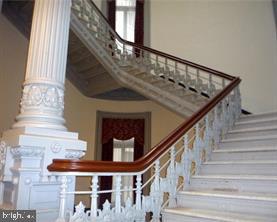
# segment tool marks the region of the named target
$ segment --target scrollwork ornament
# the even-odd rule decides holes
[[[44,150],[43,148],[35,147],[13,147],[15,148],[11,148],[11,152],[12,154],[15,158],[28,157],[42,157],[44,152]]]
[[[59,153],[61,151],[62,147],[59,143],[55,143],[50,146],[52,147],[50,147],[52,152],[55,153]]]
[[[84,151],[76,150],[66,150],[66,153],[65,158],[72,159],[79,159],[85,155],[85,152]]]

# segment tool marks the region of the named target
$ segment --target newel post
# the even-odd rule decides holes
[[[41,210],[37,217],[37,222],[42,221],[50,215],[45,212],[49,209],[58,208],[59,204],[57,198],[59,191],[59,181],[51,182],[51,173],[47,171],[47,166],[51,163],[53,158],[79,158],[84,155],[86,148],[86,142],[78,140],[78,133],[68,132],[65,125],[64,113],[64,87],[66,72],[67,53],[70,23],[71,5],[71,0],[36,0],[34,8],[26,71],[23,86],[22,96],[20,104],[20,111],[11,129],[4,132],[2,139],[8,146],[5,159],[5,163],[1,177],[4,185],[4,191],[12,194],[4,196],[3,203],[12,203],[12,208],[17,209],[35,209],[39,206]],[[39,192],[45,192],[45,199],[41,199],[39,203],[37,196]],[[75,182],[74,177],[68,188],[73,189]],[[73,197],[67,199],[73,204]],[[50,218],[57,216],[55,211]]]

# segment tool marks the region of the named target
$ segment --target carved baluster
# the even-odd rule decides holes
[[[235,99],[236,113],[236,119],[238,119],[240,117],[241,113],[241,98],[239,86],[237,86],[234,90],[235,95]]]
[[[141,200],[142,196],[142,175],[140,174],[139,173],[136,177],[136,202],[135,200],[136,205],[135,207],[137,212],[138,212],[139,217],[134,220],[137,222],[142,221],[140,222],[145,221],[145,213],[147,212],[142,212],[142,204]]]
[[[151,205],[152,205],[151,207],[153,215],[152,218],[152,222],[160,222],[160,216],[162,201],[163,201],[162,199],[163,193],[161,193],[160,186],[160,163],[158,159],[155,163],[155,171],[154,173],[155,175],[153,183],[151,185],[150,192],[151,200],[152,198]]]
[[[142,178],[141,174],[138,174],[136,177],[136,208],[137,210],[141,210],[141,196],[142,192],[141,188],[142,184]]]
[[[91,187],[92,191],[91,196],[91,217],[95,219],[97,216],[97,203],[98,193],[97,195],[98,187],[99,187],[98,184],[98,177],[99,176],[95,175],[92,177],[91,184],[92,184]]]
[[[145,66],[145,71],[148,73],[150,73],[152,69],[151,62],[151,58],[150,58],[151,56],[149,52],[145,51],[144,52],[144,62],[143,62]]]
[[[228,131],[228,130],[232,128],[233,124],[233,118],[234,120],[233,113],[232,97],[233,99],[232,91],[226,98],[227,104],[226,108],[227,112],[226,119],[227,117],[227,126],[228,126],[226,134]]]
[[[176,86],[177,88],[179,85],[180,81],[182,81],[182,79],[180,77],[180,73],[178,69],[178,62],[175,62],[175,67],[173,73],[174,71],[173,76]]]
[[[175,147],[173,146],[170,150],[170,164],[168,169],[167,172],[169,180],[168,186],[169,194],[169,207],[175,207],[177,203],[176,202],[176,197],[178,182],[178,178],[176,174],[175,163]]]
[[[205,144],[206,158],[204,159],[209,160],[210,158],[211,152],[212,152],[211,135],[211,131],[209,119],[209,115],[208,113],[205,117],[205,134],[204,138]]]
[[[59,212],[59,216],[57,220],[54,222],[63,222],[67,221],[65,219],[66,198],[66,194],[68,186],[67,183],[68,181],[66,176],[62,176],[61,179],[61,184],[60,189],[61,187],[60,196],[60,203]]]
[[[216,88],[214,84],[213,85],[212,74],[209,74],[209,87],[208,94],[210,97],[214,95],[216,92]]]
[[[189,89],[189,83],[187,82],[189,73],[188,68],[188,67],[186,64],[185,71],[184,80],[184,84],[187,89]]]
[[[80,3],[78,16],[81,18],[83,17],[84,5],[84,0],[80,0]]]
[[[226,85],[226,81],[223,77],[222,79],[222,89],[224,89]]]
[[[121,190],[120,192],[121,186],[121,175],[117,175],[115,178],[115,213],[118,213],[118,215],[121,211]]]
[[[182,155],[182,161],[184,166],[183,169],[183,176],[184,182],[183,189],[184,191],[189,184],[190,182],[191,171],[192,155],[191,149],[189,149],[188,139],[188,135],[186,133],[183,139],[184,141],[184,151]]]
[[[160,69],[159,58],[157,54],[155,59],[156,61],[156,62],[154,70],[155,74],[158,75],[160,74]]]
[[[200,78],[200,72],[198,68],[196,71],[196,83],[195,88],[197,92],[197,93],[201,93],[202,84],[202,80]]]
[[[227,102],[225,97],[221,102],[221,118],[222,132],[222,136],[221,134],[222,138],[223,138],[227,132],[228,128],[228,120],[227,122],[228,116],[227,111],[226,106],[227,108]]]
[[[200,136],[199,127],[199,123],[197,123],[195,127],[195,139],[193,148],[194,150],[195,169],[195,174],[198,174],[200,169],[201,161],[201,153],[202,149],[201,151]]]
[[[220,125],[218,117],[218,106],[220,105],[217,105],[214,109],[213,127],[213,135],[214,145],[215,149],[217,149],[220,141],[220,128],[219,124]]]

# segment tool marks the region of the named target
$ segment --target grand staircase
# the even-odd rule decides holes
[[[163,211],[163,221],[168,222],[179,222],[183,221],[194,222],[213,222],[217,221],[232,222],[277,222],[277,112],[257,115],[242,116],[219,144],[219,148],[213,151],[211,155],[211,159],[202,164],[199,174],[192,177],[189,186],[184,190],[179,192],[177,196],[177,207],[173,208],[168,208]]]
[[[92,1],[73,1],[71,19],[71,28],[69,37],[67,71],[67,77],[85,96],[97,98],[106,98],[126,100],[135,100],[150,99],[180,115],[186,117],[190,116],[208,101],[210,97],[216,93],[220,86],[211,79],[205,74],[199,73],[194,65],[188,66],[179,66],[178,62],[173,59],[167,58],[154,49],[152,53],[142,48],[137,48],[119,37],[109,25],[106,19]],[[3,6],[3,12],[19,29],[29,39],[34,1],[24,1],[4,1]],[[204,75],[207,80],[202,80]],[[214,87],[208,87],[210,83]],[[139,58],[139,54],[144,55]]]
[[[68,60],[68,77],[80,90],[84,95],[92,97],[101,95],[105,90],[113,90],[123,86],[145,97],[155,101],[183,116],[190,118],[156,146],[144,157],[137,162],[129,163],[98,162],[77,160],[55,160],[48,168],[54,176],[61,177],[61,187],[59,221],[67,221],[66,210],[70,211],[70,221],[109,221],[113,222],[134,221],[145,221],[150,218],[154,222],[164,221],[175,222],[187,221],[208,222],[222,221],[235,222],[277,222],[277,112],[255,115],[241,116],[239,85],[240,79],[143,46],[139,46],[121,39],[110,26],[97,7],[89,0],[72,0],[71,27]],[[104,192],[116,193],[114,207],[108,202],[99,208],[97,198],[101,193],[98,189],[99,177],[116,175],[118,179],[113,190]],[[92,177],[91,191],[71,191],[67,193],[67,171],[70,175]],[[80,202],[75,211],[66,208],[66,194],[90,194],[91,206],[89,213],[85,212],[85,208]],[[135,180],[136,187],[129,190],[121,188],[121,178],[129,176]],[[122,192],[137,193],[133,200],[121,200]],[[32,3],[21,1],[22,7]],[[107,86],[104,91],[100,84]]]

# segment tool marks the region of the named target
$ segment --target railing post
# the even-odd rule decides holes
[[[186,187],[189,186],[190,182],[191,171],[192,155],[191,149],[189,149],[189,147],[188,134],[185,134],[183,138],[184,146],[184,151],[182,155],[183,169],[183,179],[184,181],[183,190],[186,190]]]
[[[115,183],[115,213],[120,213],[121,211],[121,190],[120,192],[121,186],[121,175],[117,175],[115,178],[116,182]]]
[[[96,175],[94,175],[91,180],[91,185],[92,183],[91,187],[92,191],[91,196],[91,220],[94,221],[97,216],[97,203],[98,193],[97,195],[98,187],[99,187],[98,184],[98,176]]]
[[[158,159],[155,163],[155,169],[154,176],[155,174],[154,180],[151,186],[150,197],[151,195],[152,200],[152,204],[151,208],[153,213],[152,220],[152,222],[160,222],[160,216],[162,201],[162,196],[160,188],[160,162]]]
[[[194,148],[194,152],[195,168],[195,174],[198,174],[200,169],[201,161],[201,150],[202,152],[200,145],[201,147],[200,141],[200,137],[199,133],[200,135],[199,128],[199,124],[198,122],[195,126],[195,135]]]
[[[208,160],[210,159],[210,156],[212,151],[211,136],[211,132],[209,119],[209,115],[208,113],[205,117],[205,149],[206,155],[205,159]]]
[[[213,134],[214,146],[216,150],[218,147],[218,145],[220,141],[220,129],[218,115],[218,106],[220,105],[216,105],[216,107],[214,109],[213,127]]]
[[[169,176],[169,181],[168,186],[169,192],[169,207],[176,207],[176,195],[178,183],[177,174],[176,176],[175,161],[175,154],[176,154],[175,150],[175,146],[171,146],[173,147],[170,150],[170,163],[168,172]]]
[[[61,178],[61,182],[60,201],[59,215],[58,219],[54,222],[65,222],[65,215],[66,199],[67,183],[67,176],[62,176]]]
[[[142,200],[141,201],[142,191],[142,176],[141,174],[137,174],[136,179],[136,199],[135,203],[136,203],[135,207],[137,212],[141,212],[139,215],[139,217],[134,221],[138,222],[141,222],[145,220],[145,212],[142,212]]]
[[[228,119],[227,111],[226,107],[227,109],[227,98],[225,97],[221,102],[221,117],[222,133],[221,137],[222,139],[227,132],[228,127],[228,123],[227,119]]]
[[[185,86],[188,90],[189,88],[187,80],[188,82],[188,74],[189,76],[188,72],[189,74],[188,68],[189,70],[188,65],[186,65],[185,70],[184,83]]]
[[[138,174],[136,177],[136,210],[139,210],[137,211],[141,210],[141,196],[142,192],[141,188],[142,184],[142,178],[141,174]]]
[[[200,78],[200,72],[198,68],[196,71],[196,89],[197,93],[201,94],[202,80]]]
[[[213,87],[212,78],[212,74],[209,74],[209,82],[208,86],[209,84],[208,95],[211,96],[213,95]]]
[[[238,119],[240,117],[241,113],[241,98],[239,86],[237,86],[234,90],[235,95],[235,99],[236,115],[236,119]]]

